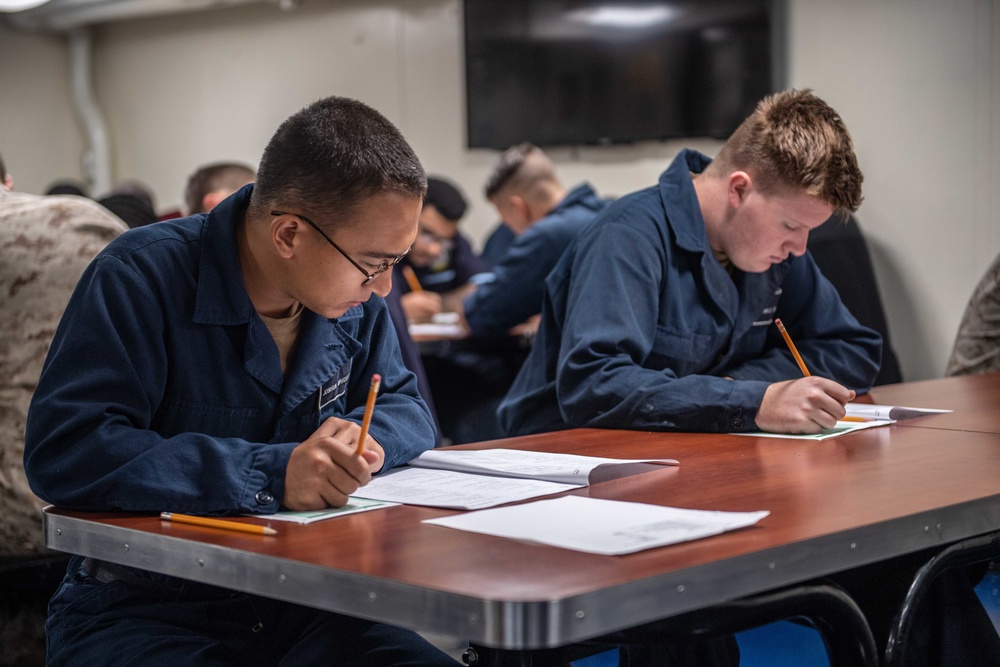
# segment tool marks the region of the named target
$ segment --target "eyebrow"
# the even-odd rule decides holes
[[[400,253],[388,253],[384,251],[374,251],[361,250],[358,254],[363,257],[392,260],[399,256]]]

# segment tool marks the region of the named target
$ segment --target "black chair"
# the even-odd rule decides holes
[[[466,655],[467,664],[477,667],[522,667],[541,665],[561,665],[583,656],[618,647],[648,655],[650,664],[657,664],[656,654],[666,647],[679,648],[685,664],[728,664],[727,643],[735,643],[732,637],[739,632],[782,620],[801,619],[819,632],[826,646],[832,667],[876,667],[879,659],[874,638],[863,614],[851,597],[838,587],[831,585],[803,585],[717,605],[599,638],[571,647],[536,652],[520,651],[501,651],[473,646]]]
[[[937,554],[918,570],[897,614],[887,641],[884,660],[885,667],[898,667],[905,664],[908,653],[912,650],[915,638],[914,624],[922,603],[931,591],[934,585],[944,574],[954,570],[1000,558],[1000,531],[973,538],[951,545]],[[950,584],[965,586],[966,581],[949,582]]]
[[[807,246],[823,275],[834,285],[848,309],[860,323],[877,331],[883,338],[883,355],[880,371],[875,381],[875,385],[891,384],[903,381],[897,357],[891,344],[887,323],[868,247],[858,223],[852,215],[844,222],[835,216],[810,233]]]

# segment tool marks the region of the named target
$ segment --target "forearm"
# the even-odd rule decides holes
[[[705,375],[691,375],[678,378],[669,371],[657,371],[629,365],[602,364],[600,368],[590,367],[565,368],[559,373],[557,385],[558,399],[563,418],[574,427],[626,428],[640,430],[665,431],[739,432],[753,430],[755,415],[769,383],[756,381],[736,381]]]

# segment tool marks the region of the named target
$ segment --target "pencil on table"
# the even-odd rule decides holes
[[[775,318],[775,323],[791,352],[803,375],[809,378],[811,375],[798,351],[780,319],[781,318]]]
[[[161,520],[222,529],[261,535],[276,535],[277,531],[272,528],[255,524],[250,524],[207,517],[197,516],[167,512],[161,512],[160,516]]]
[[[404,264],[401,268],[402,273],[408,284],[412,292],[421,292],[423,289],[414,271],[411,266]]]
[[[359,437],[357,445],[357,454],[360,455],[364,452],[364,446],[367,436],[381,380],[380,374],[375,373],[372,377]]]

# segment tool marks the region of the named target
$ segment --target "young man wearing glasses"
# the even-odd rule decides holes
[[[446,310],[453,310],[471,287],[470,280],[491,270],[488,262],[476,255],[469,242],[457,227],[467,208],[466,200],[455,186],[441,178],[430,177],[419,220],[419,230],[411,252],[396,271],[395,290],[399,292],[401,304],[410,322],[429,322],[434,315]],[[401,273],[404,266],[409,266],[422,289],[416,291]]]
[[[403,463],[435,444],[434,425],[412,375],[401,363],[398,344],[383,298],[391,288],[391,271],[414,242],[426,178],[417,157],[395,127],[375,111],[356,101],[331,97],[312,104],[286,120],[271,139],[260,162],[256,185],[247,185],[209,212],[133,230],[113,242],[86,270],[56,333],[28,418],[25,464],[33,490],[46,501],[65,507],[90,510],[167,511],[216,515],[316,509],[341,505],[374,474]],[[293,664],[452,665],[456,663],[410,631],[77,556],[49,608],[48,664]],[[376,372],[383,378],[363,455],[355,453],[370,378]]]

